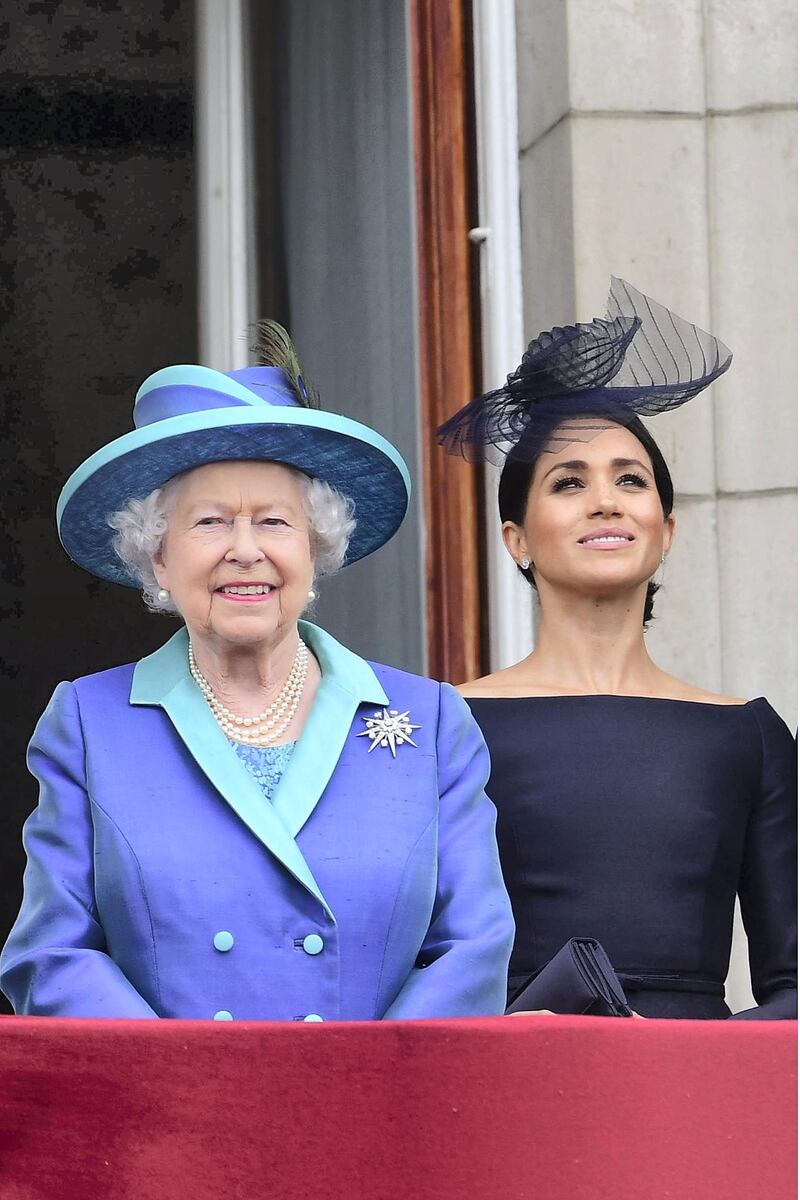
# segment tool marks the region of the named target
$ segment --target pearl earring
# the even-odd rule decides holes
[[[531,563],[529,558],[526,557],[521,561],[520,566],[523,571],[527,571],[530,567]]]
[[[157,593],[157,600],[163,604],[167,603],[170,599],[170,592],[164,588],[160,588]]]
[[[309,589],[308,594],[308,601],[311,602],[315,600],[318,594],[313,589]]]

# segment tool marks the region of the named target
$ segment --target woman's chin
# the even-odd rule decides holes
[[[243,614],[239,616],[233,616],[223,620],[215,620],[205,626],[202,635],[216,641],[239,647],[254,646],[273,640],[286,626],[285,622],[280,622],[274,618],[265,621],[263,615],[260,620]]]
[[[585,597],[587,600],[607,602],[626,599],[633,596],[645,586],[650,576],[644,576],[639,572],[634,574],[629,571],[609,570],[585,572],[578,578],[572,576],[554,583],[558,590]]]

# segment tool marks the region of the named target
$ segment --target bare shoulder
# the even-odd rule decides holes
[[[461,696],[465,698],[479,698],[497,694],[496,685],[492,683],[494,676],[490,675],[484,677],[457,685],[456,689]]]
[[[515,689],[519,686],[515,667],[505,669],[491,673],[483,677],[458,685],[456,690],[465,698],[500,698],[513,694]]]
[[[749,703],[746,699],[715,693],[698,687],[686,681],[665,674],[663,696],[667,698],[692,702],[725,706],[739,706]]]

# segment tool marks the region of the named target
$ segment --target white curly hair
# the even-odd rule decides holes
[[[159,598],[160,587],[154,574],[152,557],[161,546],[183,475],[178,475],[143,498],[130,500],[125,506],[108,517],[108,524],[116,531],[112,542],[113,548],[127,570],[139,582],[146,606],[153,612],[176,614],[178,610],[171,599],[164,601]],[[315,556],[314,577],[334,574],[342,565],[356,523],[353,517],[354,507],[352,500],[322,480],[311,478],[299,470],[289,467],[302,486],[304,510],[308,520],[312,546]]]

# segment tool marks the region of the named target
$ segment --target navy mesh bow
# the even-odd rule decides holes
[[[612,278],[606,318],[543,332],[528,345],[521,362],[502,387],[474,399],[439,428],[437,437],[446,450],[470,459],[494,457],[493,450],[519,458],[534,457],[542,448],[542,441],[561,421],[570,421],[570,440],[580,440],[605,427],[608,420],[623,414],[653,415],[681,405],[709,385],[729,367],[733,355],[719,340],[650,299],[621,279]]]

